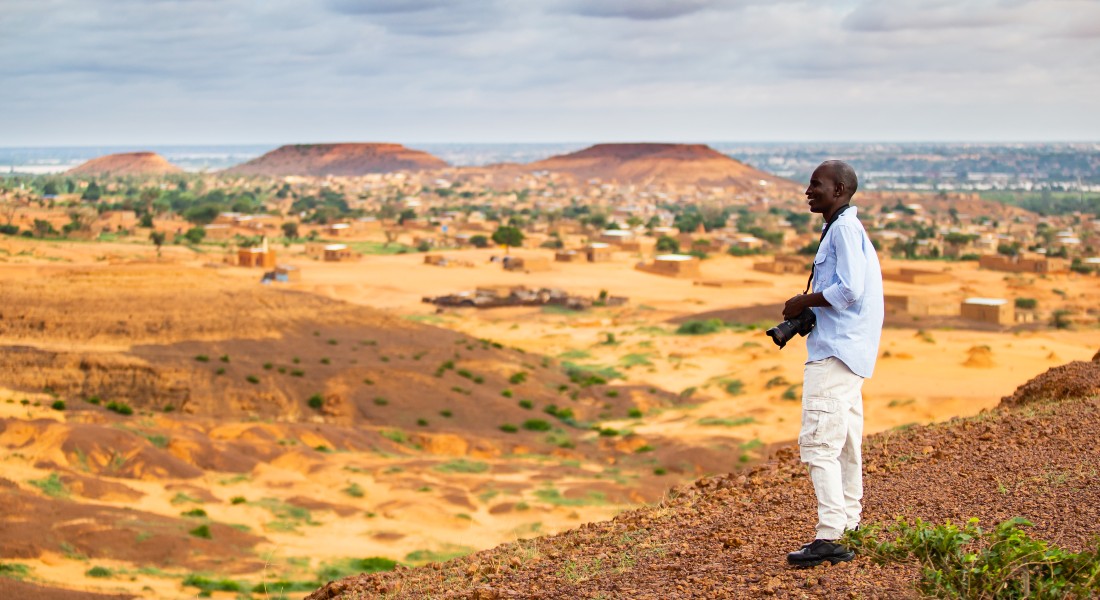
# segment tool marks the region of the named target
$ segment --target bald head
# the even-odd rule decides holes
[[[858,186],[858,179],[856,173],[852,167],[843,161],[835,160],[830,160],[822,163],[817,169],[826,169],[833,181],[842,185],[843,187],[845,199],[850,200],[852,196],[856,193]]]

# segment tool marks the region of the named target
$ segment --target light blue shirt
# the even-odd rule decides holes
[[[857,211],[854,206],[843,212],[829,228],[814,259],[813,291],[820,291],[831,306],[813,308],[817,318],[816,327],[807,338],[808,362],[833,357],[839,358],[853,373],[864,378],[871,377],[876,362],[884,317],[884,297],[881,270],[877,254],[861,223],[856,217]]]

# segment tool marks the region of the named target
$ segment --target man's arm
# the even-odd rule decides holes
[[[865,287],[867,263],[863,248],[864,239],[862,233],[858,228],[840,226],[832,230],[832,242],[835,249],[837,258],[836,273],[838,281],[820,292],[827,304],[839,310],[844,310],[852,306],[862,298]]]
[[[784,307],[783,314],[784,319],[790,319],[796,316],[809,307],[821,307],[832,306],[821,292],[815,292],[807,294],[801,294],[793,297],[787,301]]]

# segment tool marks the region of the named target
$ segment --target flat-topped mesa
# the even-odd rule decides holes
[[[595,145],[577,152],[556,156],[527,165],[527,170],[545,170],[568,174],[582,180],[597,179],[609,182],[682,186],[702,186],[732,188],[741,191],[777,191],[793,192],[800,189],[799,185],[746,165],[703,144],[647,143],[608,143]]]
[[[181,173],[182,169],[171,163],[161,156],[153,152],[132,152],[105,155],[90,160],[66,172],[69,175],[120,176],[135,175],[159,175]]]
[[[446,162],[430,154],[393,143],[333,143],[329,144],[303,144],[285,145],[243,164],[227,169],[226,173],[245,175],[288,176],[356,176],[369,174],[439,169],[449,166]]]

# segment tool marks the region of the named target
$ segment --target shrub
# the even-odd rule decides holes
[[[200,508],[195,508],[190,510],[182,512],[180,516],[189,517],[207,517],[207,514],[205,510]]]
[[[382,397],[377,397],[373,399],[373,403],[376,405],[380,406],[384,406],[389,404],[388,400]]]
[[[312,394],[307,401],[309,407],[316,410],[321,408],[324,403],[324,397],[320,394]]]
[[[529,410],[534,407],[532,400],[522,399],[518,401],[518,405],[522,408]]]
[[[423,427],[428,426],[429,424],[427,420],[422,418],[418,419],[417,420],[417,425]]]
[[[676,331],[677,334],[684,335],[703,335],[717,332],[725,326],[724,322],[721,319],[713,318],[701,321],[699,320],[693,320],[687,321],[681,324]]]
[[[195,356],[195,360],[199,362],[209,362],[209,356],[204,354],[200,354]]]
[[[257,384],[260,382],[259,378],[253,375],[248,375],[245,380],[252,384]]]
[[[440,416],[447,418],[451,418],[453,415],[452,411],[448,410],[442,410],[439,412]]]
[[[263,365],[263,369],[268,370],[270,370],[274,367],[273,363],[269,362],[265,362]]]
[[[95,566],[88,570],[85,574],[86,576],[94,578],[105,578],[113,576],[113,572],[106,568],[99,566]]]
[[[643,412],[637,408],[633,408],[628,411],[628,416],[631,418],[640,418],[643,416]]]
[[[1014,302],[1016,309],[1032,310],[1037,307],[1037,300],[1033,298],[1024,298],[1016,298]]]
[[[89,397],[84,401],[94,405],[99,405],[101,401],[99,397],[94,395]]]
[[[226,371],[224,368],[219,368],[215,371],[215,375],[224,375]]]
[[[125,416],[133,415],[133,410],[128,404],[119,402],[112,401],[107,404],[106,407],[109,410]]]
[[[329,358],[325,357],[324,357],[320,359],[320,363],[326,365],[332,364]]]
[[[190,531],[189,530],[189,534],[193,536],[205,539],[213,539],[208,525],[203,524]]]
[[[229,355],[223,355],[218,359],[222,362],[225,363],[229,363],[230,359]]]
[[[509,398],[513,397],[513,391],[509,389],[504,389],[506,390],[502,390],[501,395],[504,397]]]
[[[519,430],[515,425],[511,424],[503,424],[498,428],[502,431],[508,433],[515,433]]]
[[[511,375],[509,378],[509,382],[514,385],[518,385],[523,383],[526,381],[527,375],[525,372],[521,371]]]
[[[844,543],[880,564],[891,562],[915,562],[922,568],[918,589],[929,596],[951,598],[1023,598],[1052,599],[1093,597],[1100,572],[1100,548],[1073,553],[1029,537],[1023,528],[1033,525],[1023,518],[1013,518],[1000,523],[991,531],[983,531],[974,518],[961,528],[949,522],[936,526],[918,520],[913,524],[902,518],[884,530],[872,524],[846,534]],[[886,534],[890,539],[880,540],[880,533]]]
[[[547,421],[540,419],[527,419],[522,425],[525,430],[532,431],[548,431],[551,429],[551,425]]]
[[[293,369],[290,371],[290,375],[294,377],[303,377],[304,375],[304,371],[299,369]]]
[[[247,502],[246,498],[242,496],[236,496],[232,497],[230,501],[232,505],[236,505],[243,504]]]
[[[56,400],[51,404],[51,408],[58,411],[62,411],[66,410],[66,403],[61,400]]]

